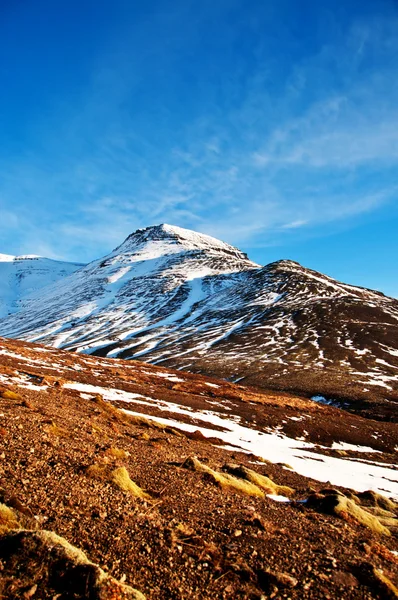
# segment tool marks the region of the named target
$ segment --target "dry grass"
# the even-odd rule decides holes
[[[147,418],[143,416],[131,415],[124,413],[127,419],[128,418],[129,422],[152,429],[163,431],[170,428],[168,426]]]
[[[331,514],[336,514],[348,522],[353,522],[358,523],[370,529],[376,533],[383,535],[390,536],[391,534],[389,527],[397,526],[397,519],[384,516],[377,516],[368,511],[366,508],[358,504],[359,500],[355,501],[334,490],[330,490],[320,494],[312,494],[308,499],[307,504],[308,508],[313,508]]]
[[[100,481],[113,483],[117,487],[135,497],[150,500],[151,496],[148,494],[134,482],[131,479],[125,466],[118,467],[114,469],[107,463],[97,463],[90,466],[86,469],[86,474],[91,477]]]
[[[391,500],[377,493],[372,490],[367,490],[367,491],[357,494],[358,499],[359,499],[361,504],[368,507],[378,507],[385,510],[395,514],[398,510],[398,504]]]
[[[58,426],[55,422],[50,423],[52,424],[46,424],[44,427],[46,433],[52,436],[59,437],[66,437],[69,435],[67,431],[63,428]]]
[[[215,543],[205,539],[200,535],[196,533],[193,529],[184,523],[178,523],[176,527],[169,531],[169,540],[171,545],[184,546],[188,547],[190,551],[190,555],[196,556],[197,560],[201,561],[205,560],[211,562],[216,569],[220,568],[223,560],[223,555],[222,553]]]
[[[101,395],[97,395],[92,398],[93,402],[104,412],[115,420],[123,422],[124,421],[123,417],[124,413],[121,411],[111,403],[104,400]]]
[[[201,463],[195,456],[185,461],[184,466],[192,470],[206,474],[211,480],[223,489],[231,489],[244,495],[252,496],[256,497],[263,498],[265,494],[258,486],[251,482],[239,479],[227,473],[225,474],[220,473]]]
[[[223,469],[232,475],[250,482],[262,489],[267,493],[289,496],[294,495],[294,490],[287,486],[280,486],[274,482],[268,477],[260,474],[241,465],[230,465],[224,465]]]
[[[101,395],[97,395],[91,399],[102,411],[109,415],[112,419],[121,423],[133,424],[153,429],[162,430],[162,431],[169,428],[166,426],[143,416],[131,415],[118,408],[111,403],[104,400]]]
[[[95,464],[89,466],[86,470],[86,474],[95,479],[99,479],[100,480],[105,481],[109,479],[109,469],[108,465],[104,464],[95,463]]]
[[[339,496],[339,500],[334,509],[335,514],[336,514],[347,520],[353,519],[359,523],[369,528],[377,533],[390,536],[391,534],[388,528],[383,525],[378,517],[371,514],[363,508],[344,496]]]
[[[29,409],[33,410],[35,407],[33,403],[26,399],[23,399],[22,402],[22,406]]]
[[[53,532],[45,530],[41,530],[34,533],[45,545],[52,547],[61,548],[66,558],[71,561],[75,564],[85,564],[89,562],[84,552],[69,543],[66,539],[59,536]]]
[[[381,585],[385,594],[385,598],[398,599],[398,589],[393,583],[380,569],[374,568],[373,572],[375,577]]]
[[[49,589],[53,591],[54,598],[67,597],[82,598],[82,590],[87,589],[91,599],[107,598],[117,600],[145,600],[144,596],[138,591],[112,578],[97,565],[91,562],[83,552],[63,538],[50,531],[42,530],[34,531],[22,529],[4,534],[1,540],[3,554],[2,569],[3,584],[1,590],[7,598],[28,598],[26,590],[40,590],[39,595]],[[89,582],[90,590],[86,588]]]
[[[110,447],[105,451],[105,455],[112,458],[119,459],[125,459],[129,457],[130,453],[122,449],[121,449],[114,447]]]
[[[0,397],[5,398],[3,399],[20,400],[22,399],[20,395],[20,394],[8,389],[0,391]]]
[[[3,504],[0,504],[0,534],[3,534],[11,529],[15,529],[19,527],[19,523],[17,517],[12,509],[7,506]]]
[[[132,481],[126,468],[124,467],[120,467],[113,470],[111,474],[111,480],[116,486],[125,491],[136,497],[148,500],[152,498],[134,482]]]
[[[258,462],[260,462],[264,464],[272,464],[271,461],[262,457],[257,456],[253,455],[254,459]]]

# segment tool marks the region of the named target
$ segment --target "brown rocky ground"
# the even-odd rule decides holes
[[[141,363],[114,361],[71,354],[14,341],[0,340],[0,597],[44,599],[95,598],[106,600],[140,597],[127,586],[140,590],[147,599],[254,599],[269,598],[314,599],[372,599],[397,598],[398,558],[396,505],[373,494],[355,496],[347,489],[322,491],[329,485],[303,477],[285,466],[255,460],[253,456],[236,450],[232,452],[196,433],[185,434],[176,428],[158,425],[139,417],[130,417],[116,407],[125,408],[123,401],[112,405],[93,393],[83,399],[79,391],[64,387],[66,383],[75,382],[120,389],[197,409],[209,409],[217,403],[221,412],[233,408],[245,422],[264,428],[279,425],[284,434],[298,438],[303,432],[303,423],[285,416],[309,415],[305,425],[310,440],[328,446],[335,440],[368,446],[371,435],[380,462],[396,463],[397,425],[373,421],[287,394],[268,393],[184,373],[183,383],[160,375],[166,371]],[[53,532],[84,552],[88,560],[64,554],[63,546],[42,530]],[[253,471],[272,480],[257,479],[251,489],[243,475]],[[135,411],[167,417],[155,407],[133,406]],[[269,491],[291,497],[291,502],[278,502],[266,495]],[[225,465],[241,465],[231,470],[239,479],[225,479]],[[7,520],[2,504],[14,512]],[[323,452],[333,456],[337,451],[324,447]],[[115,578],[106,580],[99,567]],[[194,414],[186,419],[195,424]],[[291,491],[273,486],[289,486]]]

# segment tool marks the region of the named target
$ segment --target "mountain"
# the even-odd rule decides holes
[[[159,225],[136,231],[109,255],[88,265],[30,297],[28,306],[0,321],[0,335],[34,341],[80,352],[112,357],[133,358],[195,372],[205,373],[270,389],[287,389],[314,396],[325,402],[339,402],[376,418],[394,418],[398,399],[398,301],[378,292],[341,283],[289,260],[283,260],[262,267],[252,262],[239,250],[214,238],[169,225]]]
[[[291,394],[254,390],[241,385],[139,362],[88,356],[13,340],[0,339],[0,526],[1,596],[3,600],[22,598],[93,600],[246,599],[258,600],[262,598],[380,600],[397,597],[398,474],[396,467],[398,424],[374,421]]]
[[[0,254],[0,318],[19,311],[21,309],[29,306],[29,296],[36,293],[43,288],[56,282],[62,278],[68,276],[83,265],[79,264],[53,260],[33,255],[16,256]]]

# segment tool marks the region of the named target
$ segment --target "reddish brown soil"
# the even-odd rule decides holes
[[[321,490],[324,485],[272,464],[252,465],[253,457],[237,452],[233,454],[204,440],[190,438],[170,429],[162,430],[129,419],[107,407],[99,399],[83,400],[78,392],[61,387],[66,380],[113,387],[117,381],[120,388],[199,408],[209,407],[216,399],[230,400],[248,422],[255,418],[265,425],[280,423],[282,415],[309,414],[314,425],[309,433],[314,441],[326,442],[336,440],[366,445],[371,433],[377,432],[382,459],[391,461],[394,448],[397,444],[397,425],[367,420],[287,394],[263,393],[223,382],[216,388],[206,387],[204,377],[184,374],[185,383],[173,383],[154,374],[162,370],[140,363],[104,360],[55,351],[49,355],[59,366],[46,369],[47,355],[22,342],[0,340],[1,347],[26,359],[0,354],[0,374],[6,378],[24,373],[31,383],[44,377],[49,386],[45,391],[0,384],[0,390],[13,389],[20,398],[0,398],[0,471],[3,503],[15,506],[24,526],[45,528],[63,536],[116,578],[121,578],[151,599],[244,599],[279,598],[304,599],[379,599],[397,596],[375,574],[377,568],[392,582],[398,578],[397,556],[389,551],[398,549],[396,537],[381,536],[351,520],[346,520],[309,509],[299,502],[279,503],[267,498],[259,499],[220,489],[207,476],[182,467],[187,457],[196,456],[204,463],[219,471],[225,463],[233,461],[267,475],[280,485],[288,485],[295,489],[293,500],[304,500],[312,490]],[[151,495],[152,501],[137,499],[106,481],[93,478],[86,469],[93,464],[125,466],[133,480]],[[301,422],[290,421],[283,430],[290,435],[300,435]],[[51,589],[38,589],[31,598],[54,598]],[[110,447],[125,450],[128,455],[122,459],[109,456]],[[4,590],[3,598],[24,597],[22,590],[12,597]],[[355,423],[358,431],[346,426]]]

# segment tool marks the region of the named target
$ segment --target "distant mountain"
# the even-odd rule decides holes
[[[0,254],[0,318],[19,311],[23,308],[29,306],[29,297],[43,288],[56,282],[60,279],[71,274],[83,265],[81,264],[53,260],[34,255],[15,256],[3,254]]]
[[[79,352],[122,358],[134,358],[186,370],[205,373],[266,388],[287,389],[321,397],[322,401],[354,402],[365,414],[370,401],[372,415],[378,416],[378,404],[383,415],[396,412],[398,397],[398,301],[377,292],[344,284],[286,259],[263,267],[252,262],[239,250],[211,237],[168,225],[159,225],[136,231],[109,255],[88,265],[30,297],[28,306],[0,321],[0,335],[36,341]]]

